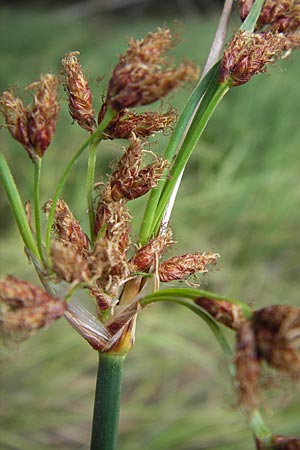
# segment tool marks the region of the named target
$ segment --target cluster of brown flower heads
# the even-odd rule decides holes
[[[165,113],[155,112],[138,113],[128,109],[134,106],[146,105],[162,98],[185,81],[190,81],[198,78],[198,69],[191,63],[185,62],[177,67],[172,66],[164,55],[175,43],[169,29],[159,29],[154,33],[150,33],[141,41],[131,40],[127,51],[121,56],[108,84],[107,94],[98,116],[99,124],[108,108],[114,110],[115,115],[108,126],[103,137],[111,139],[129,139],[129,144],[106,183],[102,187],[95,203],[95,220],[93,236],[87,236],[63,199],[59,199],[56,206],[50,250],[51,265],[48,269],[51,282],[67,282],[72,290],[76,286],[84,287],[97,302],[100,319],[106,311],[112,312],[126,281],[152,270],[156,272],[157,278],[164,282],[186,279],[196,272],[205,273],[217,262],[218,253],[194,253],[171,258],[161,263],[160,259],[173,241],[171,232],[168,228],[162,235],[153,238],[145,245],[139,248],[131,242],[131,217],[126,203],[145,194],[156,185],[164,175],[169,163],[145,148],[147,137],[161,131],[166,132],[176,121],[176,112],[171,107]],[[1,98],[2,112],[11,135],[24,146],[31,158],[42,155],[49,144],[54,131],[58,108],[56,89],[59,80],[51,75],[43,75],[37,87],[33,108],[24,107],[22,101],[6,91]],[[4,313],[5,333],[24,328],[25,320],[28,334],[47,324],[64,313],[67,307],[63,301],[57,309],[58,300],[45,293],[51,299],[48,305],[39,289],[15,278],[9,277],[1,281],[1,297]],[[70,116],[86,131],[93,133],[97,128],[91,90],[78,59],[78,52],[71,52],[62,59],[65,77],[64,85],[68,98]],[[36,319],[36,314],[32,307],[34,301],[21,301],[17,299],[26,297],[30,289],[34,294],[31,298],[40,296],[40,312],[44,309],[45,318]],[[47,216],[53,203],[50,199],[43,208]],[[56,308],[48,309],[52,302]],[[10,320],[5,322],[8,311]],[[110,328],[116,330],[112,322]]]
[[[254,32],[239,31],[235,34],[225,50],[221,65],[220,76],[220,83],[226,82],[232,86],[238,86],[247,82],[255,75],[266,71],[267,65],[287,56],[292,49],[300,45],[300,4],[298,0],[266,0],[263,7]],[[240,0],[238,3],[241,19],[245,20],[255,0]]]

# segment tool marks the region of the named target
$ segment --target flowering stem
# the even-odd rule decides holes
[[[166,182],[155,213],[155,221],[153,224],[152,232],[156,234],[160,228],[161,220],[169,200],[177,181],[181,174],[206,126],[213,113],[220,102],[229,89],[229,87],[226,83],[218,84],[217,80],[219,75],[217,71],[207,90],[199,108],[196,113],[191,125],[170,172],[170,176]]]
[[[99,362],[96,386],[93,421],[91,444],[90,450],[115,450],[117,443],[117,437],[119,417],[120,401],[122,374],[124,361],[126,355],[120,354],[99,353]]]
[[[34,161],[34,215],[35,225],[36,239],[39,253],[41,261],[45,262],[44,258],[42,238],[41,231],[41,224],[40,201],[40,178],[41,174],[42,158],[38,157]]]
[[[108,108],[103,119],[94,133],[82,144],[68,164],[62,176],[59,181],[53,198],[51,207],[49,213],[46,232],[46,238],[45,240],[46,250],[49,251],[50,244],[51,230],[54,219],[55,211],[57,202],[61,193],[65,182],[73,166],[84,151],[88,146],[90,144],[96,139],[98,142],[106,128],[115,115],[117,113]]]
[[[95,220],[94,203],[93,195],[94,187],[95,169],[96,165],[97,147],[99,142],[101,138],[100,139],[96,139],[91,143],[89,151],[88,166],[87,170],[86,187],[87,204],[90,230],[90,239],[93,244],[94,238],[94,224]]]
[[[9,167],[3,154],[0,153],[0,177],[5,191],[14,217],[16,221],[18,228],[23,240],[24,244],[29,251],[37,258],[39,258],[39,252],[33,237],[32,232],[29,225],[21,198],[14,180]]]

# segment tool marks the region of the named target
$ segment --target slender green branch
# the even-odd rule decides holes
[[[93,198],[94,186],[95,170],[96,164],[97,148],[99,141],[95,140],[90,144],[88,163],[86,183],[86,190],[87,202],[88,212],[90,231],[90,239],[92,243],[94,240],[94,224],[95,220],[94,203],[94,196]]]
[[[181,288],[173,288],[163,289],[148,295],[143,298],[141,305],[148,304],[152,298],[159,297],[167,296],[168,297],[172,296],[176,297],[189,299],[194,300],[200,297],[210,298],[214,300],[225,301],[232,304],[239,306],[242,311],[245,318],[249,319],[253,315],[251,308],[240,300],[232,299],[209,291],[192,288]]]
[[[166,182],[155,213],[155,220],[153,224],[152,232],[155,234],[158,232],[164,212],[177,181],[190,157],[209,120],[217,106],[228,91],[229,87],[226,83],[218,84],[218,72],[211,81],[210,85],[207,90],[199,108],[196,113],[191,125],[170,172],[170,176]]]
[[[36,239],[39,253],[41,261],[45,263],[44,257],[42,237],[41,228],[41,222],[40,199],[40,178],[41,174],[42,158],[38,157],[34,161],[34,213],[35,227]]]
[[[28,222],[23,204],[21,198],[14,180],[9,167],[3,154],[0,153],[0,177],[9,202],[12,212],[17,224],[18,228],[23,240],[24,244],[37,259],[39,259],[39,252],[33,237],[33,235]]]
[[[207,324],[211,330],[214,334],[220,345],[223,351],[228,357],[232,357],[232,351],[222,331],[219,326],[211,316],[203,309],[199,306],[194,303],[189,302],[187,299],[173,296],[169,295],[159,295],[161,291],[159,291],[154,294],[149,295],[140,300],[140,305],[143,307],[149,304],[157,302],[170,302],[179,304],[189,309],[195,313],[203,319]]]
[[[50,244],[51,230],[54,218],[56,205],[66,180],[73,166],[81,155],[85,150],[95,139],[99,141],[103,132],[104,132],[106,128],[115,115],[116,114],[113,110],[108,109],[102,121],[94,133],[82,144],[68,164],[62,176],[59,181],[53,198],[51,207],[49,213],[46,232],[46,238],[45,240],[46,250],[49,251]]]
[[[196,109],[208,86],[211,79],[219,69],[219,62],[212,67],[212,68],[199,83],[191,95],[183,111],[180,116],[175,128],[171,136],[164,154],[164,158],[171,162],[176,154],[177,150],[185,135],[190,121],[194,114]],[[158,187],[152,190],[145,210],[140,230],[140,243],[145,244],[148,240],[152,231],[152,225],[155,218],[157,205],[166,180],[167,179],[162,179],[158,185]]]
[[[92,431],[91,445],[90,450],[116,450],[119,417],[120,401],[122,374],[125,355],[101,353],[99,353],[99,362],[97,378]]]

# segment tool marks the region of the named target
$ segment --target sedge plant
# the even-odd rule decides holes
[[[268,65],[288,56],[291,51],[300,45],[300,5],[298,0],[241,0],[236,3],[243,23],[226,45],[225,38],[233,1],[226,0],[209,57],[201,75],[196,65],[186,61],[176,66],[168,59],[167,54],[179,40],[168,28],[161,28],[139,40],[132,39],[113,70],[100,111],[96,114],[93,105],[93,96],[76,51],[68,52],[62,60],[63,83],[72,120],[87,132],[87,138],[76,151],[67,150],[71,157],[58,178],[56,190],[45,204],[41,205],[39,192],[44,155],[53,138],[60,109],[58,91],[62,77],[44,73],[37,82],[28,86],[27,91],[32,94],[32,103],[27,105],[11,91],[5,91],[0,98],[1,112],[10,135],[23,146],[33,165],[33,184],[32,199],[24,204],[4,155],[0,154],[0,177],[24,244],[26,256],[34,267],[43,287],[39,287],[10,275],[0,279],[1,331],[4,341],[13,339],[21,341],[63,316],[99,356],[90,450],[113,450],[117,448],[117,441],[121,386],[124,362],[135,341],[135,327],[138,316],[145,308],[158,302],[170,302],[189,309],[208,325],[226,357],[231,377],[237,393],[237,401],[251,428],[257,449],[292,450],[300,449],[300,438],[276,436],[266,426],[262,418],[261,384],[261,366],[266,364],[294,379],[300,376],[300,308],[276,304],[255,311],[244,302],[204,290],[189,281],[196,274],[207,273],[217,265],[219,254],[208,250],[166,258],[165,253],[175,242],[169,221],[175,200],[186,165],[217,106],[231,89],[249,82],[253,76],[266,71]],[[76,162],[85,156],[87,160],[85,191],[89,229],[85,231],[63,198],[63,188],[70,172],[76,169]],[[105,181],[95,180],[96,161],[101,155],[101,141],[127,140],[122,154]],[[180,115],[172,106],[165,111],[139,111],[139,107],[149,105],[162,99],[183,84],[195,81],[196,85]],[[145,209],[139,228],[139,236],[134,238],[131,231],[135,218],[131,216],[128,203],[146,194]],[[149,148],[148,138],[158,132],[170,133],[168,145],[159,156]],[[232,349],[225,336],[223,327],[229,328],[236,335],[236,347]]]

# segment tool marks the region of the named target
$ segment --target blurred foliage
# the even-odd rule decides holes
[[[230,92],[216,113],[188,166],[171,221],[178,243],[172,251],[216,250],[223,255],[218,269],[202,281],[211,289],[253,303],[257,307],[266,304],[298,302],[298,274],[300,269],[298,228],[300,195],[298,183],[300,165],[298,153],[300,104],[296,88],[298,81],[299,55],[295,54],[268,74],[259,76],[248,85]],[[226,450],[253,450],[252,438],[243,418],[235,408],[235,399],[224,359],[206,327],[190,313],[173,306],[158,305],[143,312],[139,318],[136,345],[128,357],[125,372],[119,450],[198,450],[203,449]],[[65,321],[61,320],[48,330],[41,332],[20,347],[13,346],[3,349],[1,373],[1,425],[0,449],[7,450],[88,449],[97,357]],[[125,37],[133,36],[138,38],[166,22],[166,18],[125,22],[99,17],[93,19],[76,21],[58,19],[55,15],[44,16],[29,10],[19,12],[5,9],[0,14],[1,54],[1,90],[17,85],[23,87],[38,78],[41,71],[59,71],[59,59],[66,51],[78,49],[81,53],[81,61],[90,78],[98,107],[111,70],[119,53],[126,48]],[[72,124],[64,105],[55,140],[46,154],[41,197],[44,202],[53,191],[57,178],[72,149],[78,147],[84,138],[84,132]],[[298,388],[268,372],[266,382],[271,385],[269,422],[276,434],[299,434]],[[1,227],[1,274],[14,273],[26,279],[34,279],[32,267],[28,266],[2,190],[0,201]],[[183,41],[176,52],[177,57],[188,57],[203,65],[216,25],[217,17],[191,21],[182,24]],[[23,150],[11,139],[5,130],[0,131],[0,145],[11,165],[24,199],[30,198],[32,177],[31,163]],[[64,194],[74,213],[84,221],[85,156],[77,163],[77,171],[69,179]],[[111,160],[118,158],[122,143],[108,142],[102,145],[99,153],[98,180],[104,180]],[[163,103],[166,108],[170,102],[180,108],[190,91],[188,87]],[[167,138],[153,138],[153,151],[163,148]],[[138,217],[143,199],[133,204],[132,208]],[[105,78],[100,82],[95,81],[99,76]]]

